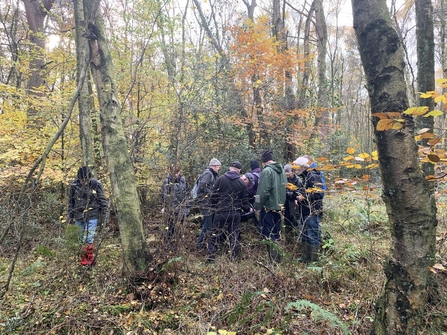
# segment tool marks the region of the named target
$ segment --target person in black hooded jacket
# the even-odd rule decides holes
[[[213,226],[213,231],[208,248],[208,255],[207,262],[214,262],[218,242],[221,240],[221,235],[225,234],[229,240],[231,253],[233,258],[239,257],[240,249],[240,224],[242,212],[248,212],[252,210],[249,204],[247,187],[240,177],[240,172],[243,165],[238,161],[234,161],[227,172],[216,180],[211,196],[211,201],[215,208],[215,212]]]

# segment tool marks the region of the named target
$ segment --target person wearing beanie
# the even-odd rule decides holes
[[[252,171],[256,169],[261,167],[260,166],[257,160],[251,160],[250,163],[250,167],[251,171]]]
[[[209,236],[213,222],[214,211],[210,202],[211,191],[218,176],[218,173],[221,167],[221,162],[217,159],[213,157],[210,161],[209,165],[198,178],[197,196],[200,210],[203,217],[201,227],[201,231],[198,238],[197,245],[197,249],[200,251],[205,249],[205,244]]]
[[[271,151],[267,150],[263,151],[261,158],[262,163],[264,164],[268,162],[273,161],[273,153]]]
[[[218,244],[222,240],[222,234],[228,238],[230,247],[231,255],[233,260],[239,256],[240,250],[240,225],[242,212],[248,212],[252,211],[248,201],[248,193],[246,185],[241,178],[240,171],[243,165],[238,161],[234,161],[230,166],[228,171],[217,179],[214,185],[210,200],[215,207],[215,212],[212,233],[208,247],[207,263],[214,262]]]
[[[167,218],[167,228],[165,237],[165,241],[169,242],[174,239],[175,227],[179,222],[182,223],[189,213],[189,207],[187,206],[187,202],[189,191],[189,186],[185,178],[181,173],[181,168],[176,164],[171,164],[168,175],[164,180],[161,187],[161,197],[162,199],[165,217]]]
[[[262,235],[265,240],[269,240],[273,242],[267,244],[268,251],[270,259],[276,262],[281,262],[281,256],[277,243],[280,239],[281,223],[281,214],[286,198],[286,189],[287,179],[285,173],[281,164],[277,162],[273,161],[273,153],[267,150],[262,153],[261,159],[264,167],[261,173],[260,177],[254,205],[256,210],[260,211],[260,223],[262,227]]]
[[[92,178],[92,174],[90,170],[87,166],[82,166],[77,173],[77,179],[71,182],[68,199],[68,224],[75,224],[80,228],[81,234],[80,238],[85,245],[83,251],[81,264],[85,266],[90,265],[94,265],[95,259],[93,249],[95,235],[99,219],[102,218],[103,225],[109,221],[109,203],[106,197],[102,183],[96,179]]]
[[[320,174],[315,170],[310,167],[311,163],[308,158],[301,156],[292,163],[296,166],[296,174],[299,175],[302,180],[304,191],[300,192],[297,197],[299,208],[301,215],[301,221],[303,226],[302,231],[302,251],[301,262],[308,263],[318,261],[318,252],[321,244],[320,221],[320,212],[322,208],[323,196],[323,191],[321,188],[322,183]],[[312,190],[311,192],[307,192],[306,190]]]

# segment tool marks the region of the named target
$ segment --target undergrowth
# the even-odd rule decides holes
[[[0,333],[17,334],[271,334],[369,334],[374,315],[374,303],[380,293],[384,280],[382,264],[388,252],[389,230],[383,205],[379,199],[363,199],[356,193],[340,196],[326,196],[325,201],[325,212],[322,224],[324,239],[320,261],[308,267],[298,262],[300,246],[297,240],[284,239],[281,243],[283,262],[278,265],[268,261],[266,246],[260,240],[252,224],[244,224],[241,258],[230,263],[225,245],[221,248],[214,264],[205,264],[206,254],[195,249],[199,225],[195,222],[189,222],[177,227],[175,242],[164,244],[162,237],[164,226],[160,218],[147,214],[145,221],[146,235],[154,260],[149,272],[137,280],[124,276],[122,254],[115,222],[97,234],[97,265],[88,269],[79,265],[81,247],[77,239],[76,227],[63,225],[57,218],[44,218],[49,221],[27,230],[34,235],[25,238],[30,243],[20,252],[10,285],[0,304]],[[447,312],[445,273],[434,274],[441,297],[427,307],[427,334],[438,334],[447,329],[445,322]],[[1,248],[0,281],[2,286],[7,282],[17,245],[18,232],[12,231]],[[440,208],[440,222],[438,232],[438,256],[441,263],[446,253],[446,223],[444,210]]]

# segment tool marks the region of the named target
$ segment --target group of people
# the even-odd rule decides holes
[[[206,170],[196,179],[195,203],[200,209],[203,218],[197,244],[199,250],[207,249],[207,263],[213,262],[220,243],[226,239],[229,243],[232,259],[236,259],[240,254],[240,242],[241,222],[248,219],[252,220],[258,231],[266,242],[269,258],[276,262],[281,262],[281,254],[277,244],[281,237],[282,214],[284,214],[284,222],[287,228],[286,234],[301,236],[302,242],[302,253],[301,260],[306,263],[317,261],[321,241],[320,232],[320,221],[324,191],[324,181],[320,172],[315,167],[310,156],[299,157],[291,164],[283,166],[274,160],[273,153],[267,150],[262,153],[261,160],[263,167],[262,171],[257,160],[250,161],[250,171],[242,174],[243,165],[238,161],[232,162],[226,172],[219,176],[219,171],[222,165],[218,159],[212,158]],[[188,214],[190,204],[189,187],[178,166],[173,165],[169,174],[163,183],[161,192],[165,213],[167,213],[167,239],[173,239],[175,222],[182,222]]]
[[[307,263],[317,261],[321,241],[320,230],[320,222],[325,186],[321,172],[315,169],[315,164],[310,156],[299,156],[293,163],[283,166],[274,160],[273,152],[266,150],[261,155],[262,170],[257,160],[250,161],[250,171],[242,174],[243,165],[237,160],[231,163],[227,171],[219,176],[222,164],[217,158],[211,159],[209,165],[198,178],[194,203],[199,207],[203,218],[197,244],[198,250],[207,250],[207,262],[214,262],[220,242],[228,239],[232,258],[236,259],[240,254],[240,242],[241,222],[252,220],[262,238],[266,242],[269,258],[276,262],[281,262],[281,254],[277,244],[281,237],[281,224],[283,215],[287,235],[300,237],[302,242],[302,252],[301,261]],[[81,265],[93,265],[95,261],[94,250],[94,239],[99,220],[107,222],[109,215],[109,203],[106,197],[102,183],[93,178],[89,167],[83,166],[78,170],[77,179],[71,183],[68,202],[68,221],[79,227],[84,246],[81,261]],[[161,193],[164,214],[167,219],[166,241],[172,241],[175,236],[175,225],[182,222],[188,216],[191,205],[190,188],[178,165],[174,164],[170,168],[170,172],[162,184]]]

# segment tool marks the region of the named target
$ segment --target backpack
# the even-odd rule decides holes
[[[191,197],[194,201],[197,198],[199,189],[199,184],[204,175],[208,172],[208,171],[209,170],[205,171],[201,174],[198,177],[195,182],[193,187],[191,191]]]

